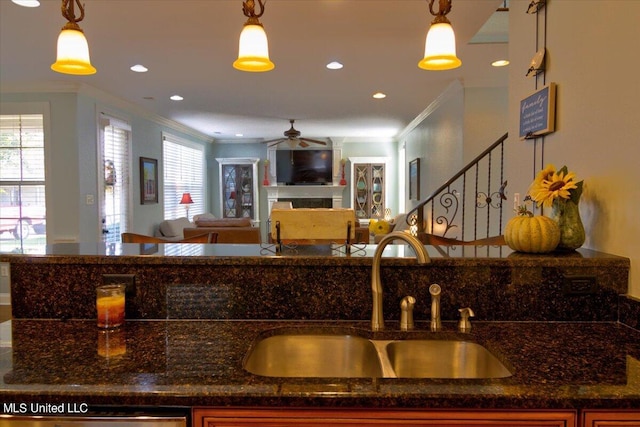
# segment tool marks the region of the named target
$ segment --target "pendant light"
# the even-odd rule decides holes
[[[456,68],[461,66],[462,62],[456,55],[455,35],[450,22],[445,15],[451,11],[451,0],[439,0],[439,11],[436,13],[433,8],[434,0],[428,0],[430,13],[435,16],[426,37],[424,58],[417,64],[420,68],[428,70],[446,70]]]
[[[51,65],[51,69],[60,73],[78,75],[90,75],[96,73],[96,69],[91,65],[90,61],[88,44],[83,32],[77,23],[81,21],[84,17],[84,6],[77,0],[62,0],[62,14],[68,21],[62,29],[57,42],[57,59],[55,63]],[[80,16],[76,19],[74,7],[74,1],[78,5],[80,12]]]
[[[238,59],[233,63],[233,67],[241,71],[256,72],[263,72],[272,70],[275,66],[273,62],[269,59],[268,42],[266,34],[262,25],[258,19],[264,14],[264,4],[262,0],[257,0],[260,7],[260,12],[256,15],[255,8],[255,0],[247,0],[243,2],[243,13],[248,18],[240,35]]]

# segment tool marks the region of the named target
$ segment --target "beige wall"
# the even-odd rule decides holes
[[[550,162],[559,167],[566,165],[586,182],[580,208],[588,237],[584,247],[631,258],[630,294],[640,298],[640,84],[638,80],[640,57],[638,53],[640,0],[597,0],[579,2],[558,0],[547,3],[546,19],[547,72],[537,80],[540,88],[544,82],[557,83],[557,131],[536,142],[518,139],[519,120],[518,113],[520,100],[535,90],[535,79],[524,77],[536,49],[536,20],[544,24],[544,15],[537,16],[524,13],[530,0],[512,0],[510,4],[510,24],[509,133],[507,172],[511,193],[518,191],[524,194],[535,172]],[[545,41],[541,35],[540,46]]]
[[[507,131],[508,103],[507,87],[477,87],[465,88],[460,81],[455,81],[421,114],[421,121],[400,142],[406,144],[406,163],[416,158],[420,158],[420,200],[424,200],[500,137]],[[436,215],[441,214],[451,220],[456,226],[460,226],[462,215],[459,211],[453,219],[449,214],[454,211],[445,209],[440,203],[436,203],[436,210],[441,209]],[[463,192],[461,187],[462,179],[451,188],[467,195],[466,206],[473,206],[477,200],[474,191]],[[496,160],[493,164],[492,184],[496,191],[500,184],[500,162]],[[408,190],[400,187],[399,192],[404,195],[407,212],[419,202],[408,199]],[[474,215],[467,214],[465,227],[466,233],[471,233],[475,226]],[[490,235],[497,235],[501,233],[500,226],[496,216],[492,222]],[[457,229],[450,232],[447,237],[465,238]],[[434,233],[444,233],[443,229],[434,229]],[[431,214],[428,209],[426,216],[428,221]]]

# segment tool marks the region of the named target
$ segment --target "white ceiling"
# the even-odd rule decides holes
[[[238,38],[245,20],[241,0],[85,0],[86,16],[80,24],[88,39],[92,63],[99,71],[93,76],[68,76],[51,71],[57,37],[65,21],[60,12],[61,0],[42,0],[39,8],[20,7],[8,0],[0,0],[0,90],[4,92],[47,89],[73,82],[88,85],[156,114],[183,124],[217,140],[238,139],[235,134],[242,133],[244,138],[278,138],[289,126],[288,119],[296,119],[295,127],[308,138],[340,138],[344,141],[388,139],[396,136],[455,80],[459,79],[465,87],[497,87],[507,85],[507,69],[490,67],[492,60],[507,58],[507,44],[485,42],[505,38],[504,19],[483,29],[484,43],[468,43],[504,1],[500,0],[453,0],[452,11],[448,16],[455,30],[462,67],[446,71],[425,71],[416,67],[424,52],[424,39],[432,18],[426,0],[269,0],[261,20],[269,37],[270,57],[277,67],[268,73],[247,73],[233,69],[232,62],[236,59]],[[324,66],[333,59],[344,63],[343,70],[331,71]],[[132,72],[128,67],[139,63],[150,69],[142,74]],[[384,100],[374,100],[371,95],[379,90],[387,94]],[[185,99],[177,103],[168,98],[176,93]]]

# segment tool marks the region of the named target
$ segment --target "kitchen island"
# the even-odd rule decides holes
[[[285,256],[267,253],[258,245],[186,245],[200,248],[200,255],[141,254],[145,247],[124,245],[113,254],[78,246],[49,248],[49,253],[38,255],[0,255],[0,262],[10,263],[14,309],[11,347],[0,352],[0,396],[3,401],[77,402],[95,405],[292,408],[515,409],[636,409],[640,407],[640,332],[636,326],[638,300],[622,295],[627,287],[629,259],[587,250],[542,256],[515,254],[507,248],[459,248],[456,254],[439,252],[442,248],[428,247],[432,263],[419,267],[406,245],[390,245],[381,264],[387,329],[371,332],[370,248],[349,255],[324,248],[302,249]],[[257,337],[284,332],[330,329],[371,339],[462,339],[486,346],[514,375],[504,378],[476,379],[392,378],[285,378],[254,375],[243,369],[243,359]],[[105,337],[95,326],[94,286],[107,274],[135,275],[135,286],[127,300],[127,320],[122,330]],[[429,332],[429,283],[441,284],[443,331]],[[416,296],[416,331],[399,332],[399,299],[408,293]],[[470,334],[457,332],[458,307],[471,306],[477,314]]]

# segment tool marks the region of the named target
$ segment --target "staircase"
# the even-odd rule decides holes
[[[509,135],[506,133],[429,196],[408,212],[407,219],[412,231],[424,244],[445,245],[500,245],[505,243],[502,236],[503,224],[503,202],[507,200],[505,193],[507,182],[504,178],[504,144]]]

